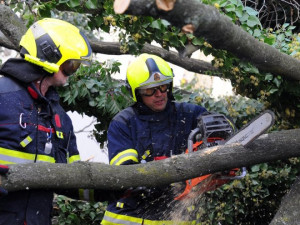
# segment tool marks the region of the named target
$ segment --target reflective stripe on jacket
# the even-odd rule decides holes
[[[151,161],[158,157],[168,157],[183,153],[187,145],[187,139],[192,129],[196,128],[197,122],[197,117],[202,113],[206,111],[203,107],[186,103],[169,103],[163,112],[154,113],[141,103],[139,103],[122,111],[116,115],[110,124],[108,131],[108,141],[109,159],[111,165],[124,165]],[[114,215],[114,219],[133,217],[134,218],[143,219],[145,225],[145,221],[159,222],[172,220],[169,215],[175,203],[172,203],[173,197],[169,186],[146,189],[141,188],[141,190],[135,189],[129,191],[120,199],[113,202],[109,202],[106,215]],[[104,217],[103,224],[114,224],[107,220],[112,216]]]
[[[142,225],[140,224],[147,225],[175,225],[173,224],[180,225],[192,225],[196,224],[196,221],[187,221],[161,220],[163,221],[151,220],[143,219],[135,217],[123,215],[118,214],[107,211],[106,211],[102,221],[101,224],[102,225],[120,225],[118,224],[127,225]]]

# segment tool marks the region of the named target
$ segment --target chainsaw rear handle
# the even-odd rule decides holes
[[[196,135],[196,134],[201,133],[201,130],[198,126],[197,128],[193,129],[189,135],[188,138],[188,152],[193,152],[193,149],[194,139]]]

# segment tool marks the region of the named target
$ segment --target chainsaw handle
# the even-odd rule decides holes
[[[202,130],[198,127],[194,129],[193,129],[189,135],[188,138],[188,152],[193,152],[194,136],[195,138],[196,134],[197,134]]]

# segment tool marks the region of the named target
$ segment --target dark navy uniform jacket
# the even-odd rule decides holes
[[[161,112],[154,112],[142,103],[138,102],[132,107],[127,108],[116,115],[110,124],[108,131],[108,146],[110,165],[122,165],[147,162],[153,160],[183,153],[187,146],[187,139],[192,129],[196,128],[197,124],[197,117],[207,110],[201,106],[185,103],[180,103],[168,102],[166,109]],[[162,187],[138,191],[137,189],[129,191],[121,198],[116,201],[109,202],[102,224],[118,223],[123,224],[148,224],[147,220],[169,220],[166,214],[168,206],[172,208],[172,203],[164,196],[169,188]],[[147,219],[145,220],[138,220],[137,218]]]
[[[44,98],[31,82],[23,83],[31,77],[37,78],[47,74],[41,68],[26,62],[22,59],[11,59],[6,62],[0,70],[0,74],[3,75],[0,79],[0,164],[31,163],[71,163],[80,160],[79,153],[77,149],[76,140],[71,121],[59,103],[59,97],[56,91],[51,87]],[[29,225],[46,225],[51,224],[51,215],[53,196],[53,192],[45,190],[26,190],[24,191],[12,192],[0,199],[0,224],[15,225],[24,225],[24,221]],[[35,176],[36,171],[32,171],[32,176]]]

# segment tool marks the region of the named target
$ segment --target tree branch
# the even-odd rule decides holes
[[[26,28],[24,24],[15,14],[9,7],[0,4],[0,31],[2,31],[7,38],[0,36],[0,46],[18,51],[19,49],[19,42],[22,35],[26,32]],[[178,53],[172,51],[168,51],[162,48],[150,45],[151,44],[145,44],[142,50],[143,53],[148,53],[160,56],[169,62],[177,65],[189,71],[197,73],[204,73],[209,71],[213,71],[217,76],[217,69],[213,67],[210,63],[204,61],[193,59],[187,58],[183,58],[179,57]],[[115,55],[125,54],[120,51],[120,44],[117,42],[104,42],[92,39],[94,40],[88,40],[90,41],[93,52],[97,53]],[[10,17],[10,21],[6,20]]]
[[[272,46],[262,43],[253,37],[241,28],[233,23],[228,17],[220,14],[218,10],[211,6],[203,4],[196,0],[185,1],[181,0],[177,0],[172,11],[166,11],[158,10],[154,0],[128,0],[126,4],[121,4],[122,0],[115,0],[114,8],[116,13],[121,13],[133,15],[147,16],[151,16],[155,18],[162,18],[168,21],[173,25],[182,29],[186,25],[191,25],[194,31],[194,35],[198,37],[204,37],[214,48],[226,50],[234,54],[239,58],[251,62],[261,70],[273,73],[273,74],[285,76],[290,79],[296,80],[300,80],[300,64],[299,60],[280,52]]]
[[[180,155],[160,161],[155,161],[143,164],[120,166],[115,166],[98,163],[92,163],[84,162],[69,164],[22,164],[10,165],[10,170],[9,175],[1,178],[0,186],[5,188],[9,191],[40,188],[85,188],[104,189],[108,190],[115,189],[125,189],[130,187],[147,186],[157,186],[164,185],[196,177],[202,175],[230,169],[238,167],[249,166],[260,163],[300,156],[300,129],[295,129],[271,133],[262,136],[247,148],[237,144],[233,145],[211,147],[194,153]]]
[[[173,51],[168,51],[162,48],[154,46],[149,44],[145,44],[141,51],[143,53],[147,53],[156,55],[161,57],[167,61],[174,64],[179,66],[189,71],[197,73],[204,73],[210,71],[212,71],[216,76],[216,74],[220,74],[215,67],[213,67],[210,63],[200,60],[198,60],[190,58],[183,58],[179,57],[178,53],[177,53]],[[120,44],[116,42],[105,42],[94,40],[90,40],[90,43],[92,48],[95,53],[99,53],[113,55],[118,55],[125,54],[120,51]]]
[[[0,4],[0,29],[5,36],[11,41],[14,46],[18,47],[22,36],[26,31],[27,30],[25,25],[24,24],[24,23],[9,7],[2,4]]]

